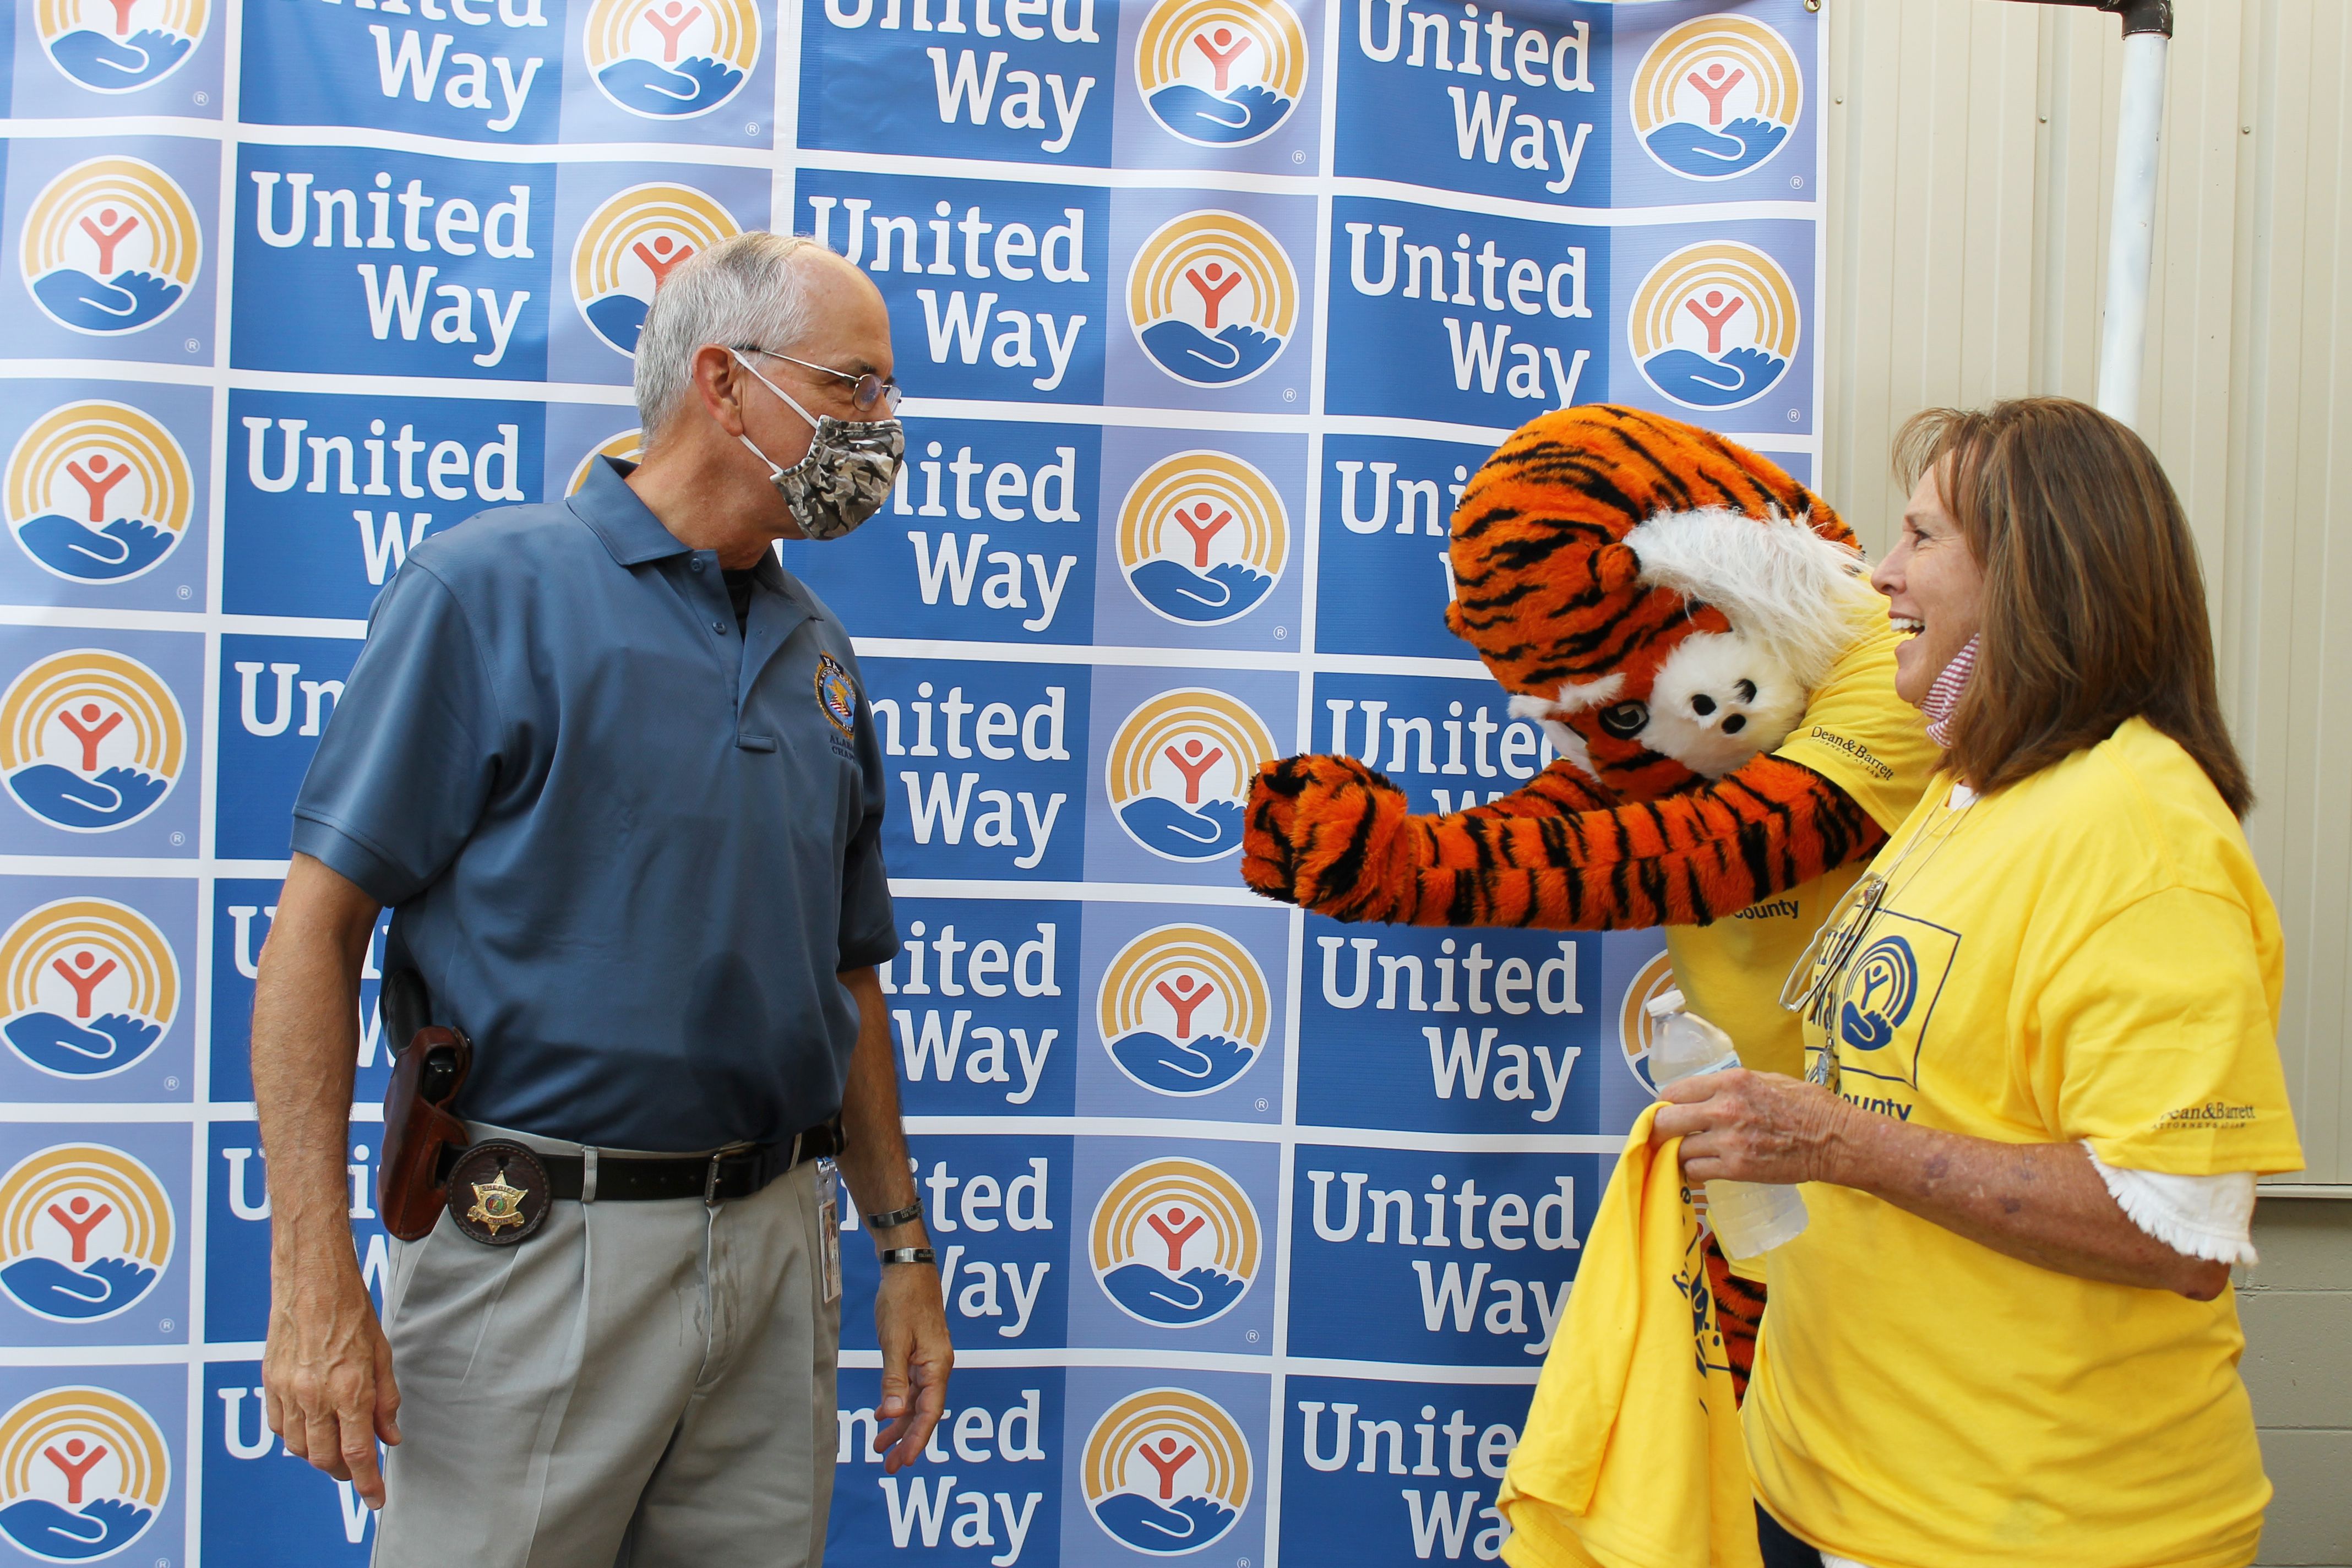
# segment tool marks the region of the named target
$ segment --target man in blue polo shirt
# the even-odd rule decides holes
[[[845,533],[880,504],[901,451],[886,307],[864,275],[811,241],[753,233],[712,247],[670,272],[640,335],[635,387],[647,449],[642,467],[600,460],[570,500],[488,511],[418,546],[387,590],[295,808],[292,864],[259,968],[253,1068],[272,1200],[272,1309],[264,1367],[268,1415],[289,1448],[382,1507],[374,1563],[385,1565],[815,1563],[822,1558],[835,1456],[839,1274],[831,1153],[882,1247],[880,1447],[893,1471],[920,1456],[940,1413],[952,1355],[903,1136],[879,966],[898,949],[879,843],[884,776],[854,652],[845,629],[774,558],[774,540]],[[380,1327],[350,1245],[345,1164],[360,969],[380,906],[394,909],[384,967],[421,978],[433,1021],[464,1032],[474,1058],[453,1105],[468,1143],[447,1174],[454,1197],[422,1240],[397,1243]]]

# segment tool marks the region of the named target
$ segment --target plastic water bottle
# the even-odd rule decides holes
[[[1810,1217],[1801,1193],[1794,1186],[1717,1180],[1706,1182],[1709,1222],[1727,1255],[1742,1258],[1756,1258],[1796,1237],[1805,1227]],[[1668,990],[1646,1004],[1655,1031],[1648,1058],[1653,1081],[1660,1090],[1683,1079],[1740,1067],[1734,1042],[1719,1027],[1685,1009],[1685,999],[1679,990]]]

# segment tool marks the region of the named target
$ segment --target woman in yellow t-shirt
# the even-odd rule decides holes
[[[1772,1302],[1743,1416],[1768,1563],[1913,1568],[2004,1563],[2092,1568],[2232,1568],[2253,1562],[2269,1489],[2237,1361],[2242,1346],[2227,1271],[2249,1248],[2254,1175],[2301,1167],[2273,1036],[2283,978],[2280,929],[2237,820],[2251,796],[2220,712],[2201,579],[2182,509],[2153,456],[2130,430],[2078,402],[2032,398],[1914,420],[1901,447],[1915,488],[1898,545],[1874,575],[1900,632],[1896,689],[1926,711],[1947,765],[1790,980],[1787,1000],[1805,1015],[1810,1081],[1740,1070],[1674,1086],[1654,1133],[1681,1137],[1687,1176],[1809,1184],[1810,1228],[1770,1257]]]

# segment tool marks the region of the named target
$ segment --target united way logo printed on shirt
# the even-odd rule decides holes
[[[175,957],[166,939],[142,913],[110,900],[86,898],[59,900],[29,911],[0,938],[0,984],[5,984],[5,1018],[0,1032],[16,1054],[42,1072],[70,1079],[97,1079],[122,1071],[145,1057],[175,1018],[181,985]]]
[[[1214,626],[1235,620],[1257,605],[1281,577],[1289,554],[1289,527],[1285,507],[1271,480],[1253,464],[1225,453],[1198,449],[1176,454],[1152,466],[1135,480],[1121,506],[1117,539],[1121,569],[1137,598],[1166,619],[1186,625]]]
[[[35,0],[34,25],[51,64],[79,86],[99,92],[127,92],[160,80],[176,69],[204,36],[210,19],[210,0]]]
[[[21,1402],[0,1418],[0,1532],[10,1543],[38,1560],[63,1563],[93,1563],[119,1552],[144,1533],[167,1499],[172,1479],[170,1452],[155,1419],[137,1403],[110,1390],[70,1386],[49,1389]]]
[[[1660,260],[1636,289],[1628,316],[1629,344],[1643,375],[1663,395],[1691,409],[1720,410],[1741,406],[1761,396],[1781,380],[1796,354],[1800,335],[1800,310],[1795,287],[1780,266],[1759,248],[1731,241],[1709,241],[1687,247]]]
[[[1115,1063],[1132,1080],[1161,1095],[1192,1096],[1213,1092],[1238,1079],[1260,1058],[1272,1026],[1272,991],[1248,949],[1223,933],[1199,925],[1177,924],[1145,931],[1126,945],[1107,967],[1099,988],[1097,1008],[1103,1042]]]
[[[1696,180],[1721,180],[1755,169],[1769,160],[1789,139],[1801,112],[1804,83],[1795,53],[1777,30],[1750,17],[1718,14],[1694,19],[1662,34],[1637,68],[1629,101],[1637,135],[1652,158],[1675,174]]]
[[[138,577],[160,563],[177,544],[192,518],[194,485],[190,463],[172,435],[154,418],[129,405],[109,401],[86,401],[58,407],[35,423],[19,441],[7,463],[5,489],[7,522],[25,552],[52,574],[79,582],[118,582]]]
[[[1294,110],[1305,84],[1308,55],[1306,34],[1296,14],[1283,0],[1160,0],[1148,14],[1139,32],[1134,65],[1139,92],[1153,116],[1165,129],[1184,141],[1206,146],[1239,146],[1258,141],[1280,126]]]
[[[1299,304],[1299,286],[1289,257],[1271,233],[1245,216],[1222,210],[1201,210],[1181,215],[1159,227],[1140,247],[1129,276],[1128,310],[1130,325],[1146,353],[1164,373],[1190,385],[1212,387],[1239,384],[1258,374],[1278,356],[1293,332]]]
[[[1873,924],[1869,941],[1843,971],[1836,998],[1833,1037],[1839,1071],[1912,1088],[1918,1084],[1918,1067],[1941,988],[1948,975],[1961,937],[1954,931],[1895,911],[1883,910]]]
[[[1622,996],[1619,1010],[1620,1049],[1627,1067],[1647,1093],[1654,1095],[1659,1092],[1647,1060],[1654,1040],[1656,1025],[1647,1013],[1647,1005],[1676,985],[1669,955],[1662,952],[1647,960],[1633,974]]]
[[[685,185],[655,182],[623,190],[600,205],[584,223],[573,250],[572,285],[574,302],[596,336],[621,354],[632,356],[656,289],[672,269],[700,250],[741,232],[728,210],[711,196]]]
[[[1247,1505],[1254,1481],[1251,1448],[1233,1417],[1217,1402],[1187,1390],[1163,1387],[1134,1394],[1113,1405],[1097,1423],[1085,1444],[1081,1471],[1086,1500],[1098,1526],[1121,1543],[1146,1553],[1172,1556],[1200,1551],[1224,1536]]]
[[[1129,1315],[1155,1327],[1189,1328],[1218,1319],[1245,1295],[1257,1273],[1264,1242],[1261,1222],[1241,1186],[1227,1173],[1201,1161],[1167,1157],[1136,1166],[1113,1183],[1097,1206],[1091,1230],[1091,1263],[1104,1292]]]
[[[147,1165],[121,1150],[96,1144],[68,1144],[45,1149],[17,1163],[0,1181],[0,1289],[24,1309],[53,1322],[87,1322],[110,1318],[130,1308],[147,1294],[170,1261],[174,1237],[174,1215],[162,1182]]]
[[[1842,1043],[1856,1051],[1870,1052],[1883,1049],[1893,1042],[1896,1029],[1906,1021],[1918,999],[1919,964],[1909,942],[1900,934],[1889,934],[1877,939],[1856,958],[1837,1013]]]
[[[97,335],[115,335],[145,328],[171,315],[195,279],[202,260],[202,235],[194,211],[182,188],[163,171],[138,158],[113,156],[89,160],[59,173],[36,197],[26,217],[19,261],[26,285],[45,314],[72,331]]]
[[[0,696],[0,769],[19,805],[44,822],[72,832],[100,832],[120,827],[143,817],[170,793],[184,763],[187,733],[178,701],[157,674],[135,659],[106,649],[82,648],[58,653],[25,669]]]
[[[1247,705],[1220,691],[1186,689],[1162,693],[1134,710],[1115,733],[1108,751],[1108,790],[1116,816],[1131,838],[1156,855],[1173,860],[1204,861],[1234,853],[1241,846],[1244,802],[1256,768],[1276,755],[1272,737],[1264,721]]]
[[[621,109],[645,118],[682,119],[708,114],[735,96],[756,64],[762,46],[759,9],[748,0],[593,0],[585,22],[583,47],[589,71],[604,96]]]
[[[641,428],[631,428],[606,438],[583,457],[569,479],[565,493],[567,497],[577,494],[586,483],[599,459],[608,458],[619,462],[636,463],[642,459],[644,436]]]

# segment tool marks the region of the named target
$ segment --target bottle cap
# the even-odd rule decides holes
[[[1680,989],[1668,989],[1645,1003],[1645,1012],[1652,1019],[1661,1019],[1672,1014],[1683,1011],[1685,1006],[1685,998]]]

